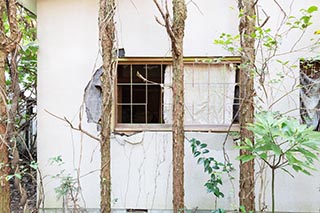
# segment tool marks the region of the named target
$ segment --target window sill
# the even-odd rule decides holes
[[[163,132],[167,132],[172,131],[172,125],[170,124],[116,124],[114,131],[119,133],[124,132],[139,132],[148,131]],[[185,125],[185,132],[218,132],[239,131],[239,128],[240,130],[239,124],[232,124],[231,126],[229,125]]]

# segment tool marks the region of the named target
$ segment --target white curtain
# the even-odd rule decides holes
[[[235,81],[235,70],[230,64],[194,64],[192,65],[185,65],[184,69],[185,95],[185,124],[212,124],[216,125],[223,124],[231,124],[233,113],[233,105]],[[167,66],[165,71],[164,88],[163,114],[165,123],[172,123],[172,90],[170,86],[172,81],[172,66]]]

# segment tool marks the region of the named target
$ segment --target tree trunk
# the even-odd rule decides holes
[[[184,82],[183,80],[184,76],[183,59],[182,55],[177,57],[173,62],[173,83],[172,87],[173,91],[173,124],[172,128],[173,140],[172,154],[173,158],[173,204],[175,213],[181,212],[184,208]]]
[[[175,213],[183,212],[184,206],[184,75],[183,52],[183,39],[184,35],[185,21],[187,16],[186,5],[184,0],[173,0],[173,23],[172,27],[173,37],[171,37],[172,46],[173,68],[173,77],[172,81],[173,97],[173,125],[172,129],[173,137],[173,149],[172,153],[173,159],[173,205]]]
[[[0,173],[0,207],[1,211],[6,212],[10,212],[10,192],[9,183],[6,179],[6,178],[9,174],[10,171],[8,155],[8,144],[6,140],[6,133],[7,135],[6,126],[7,121],[6,98],[6,90],[5,71],[5,67],[6,55],[4,51],[0,50],[0,90],[1,88],[0,95],[0,132]]]
[[[101,77],[102,85],[102,98],[101,135],[101,139],[100,143],[101,147],[101,172],[100,176],[101,198],[100,207],[102,213],[111,213],[111,168],[110,164],[111,160],[110,154],[110,140],[112,117],[113,91],[114,78],[115,68],[115,53],[114,49],[115,29],[114,19],[115,5],[115,0],[100,0],[99,21],[100,39],[102,51],[103,67],[103,73]]]
[[[5,66],[8,53],[15,49],[19,42],[21,38],[21,34],[19,31],[18,23],[16,17],[16,2],[13,0],[0,0],[0,137],[0,187],[0,208],[2,212],[10,212],[10,189],[8,181],[6,179],[10,172],[9,159],[9,139],[12,132],[10,128],[7,128],[8,123],[7,104],[7,99],[6,101],[7,94],[6,87]],[[8,24],[10,33],[9,36],[6,34],[5,25]]]
[[[254,140],[253,133],[246,128],[247,123],[253,123],[254,119],[254,100],[253,98],[255,94],[254,87],[253,74],[255,71],[255,39],[251,36],[255,31],[255,20],[256,22],[255,4],[255,0],[239,0],[239,10],[243,15],[241,16],[239,26],[240,42],[242,50],[241,52],[242,60],[240,76],[240,96],[241,100],[240,117],[240,129],[241,143],[245,138],[249,138],[253,142]],[[254,174],[254,160],[244,163],[240,162],[240,190],[239,195],[240,201],[240,205],[245,207],[246,211],[255,211]],[[251,154],[249,152],[241,149],[240,154],[241,155]]]

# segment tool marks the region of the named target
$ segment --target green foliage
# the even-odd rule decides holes
[[[32,161],[29,165],[19,165],[19,170],[16,170],[16,172],[12,174],[10,174],[8,175],[4,178],[8,181],[14,178],[16,178],[20,180],[26,175],[32,175],[31,171],[30,173],[30,168],[31,168],[35,170],[39,169],[38,168],[38,163],[36,161]],[[1,165],[0,163],[0,167],[1,169]],[[8,167],[11,165],[7,165]]]
[[[14,177],[19,179],[19,181],[22,177],[20,173],[14,173],[16,174],[8,175],[7,175],[5,179],[8,181],[13,178],[14,178]]]
[[[19,7],[18,18],[19,29],[22,34],[22,38],[18,48],[17,67],[19,79],[19,84],[23,91],[24,94],[27,90],[28,95],[31,94],[35,97],[36,93],[35,88],[36,88],[37,70],[37,57],[38,45],[36,39],[37,34],[36,21],[36,16],[31,13],[22,7]],[[7,80],[7,85],[11,85],[11,80],[9,77]],[[5,29],[9,32],[9,24]],[[7,72],[9,72],[8,67],[7,68]]]
[[[233,35],[225,33],[222,33],[219,38],[214,40],[214,44],[219,45],[220,45],[226,50],[236,55],[241,51],[241,49],[238,44],[239,42],[240,36],[238,35],[233,36]]]
[[[20,46],[19,53],[20,57],[18,61],[18,69],[19,81],[20,85],[24,91],[26,93],[34,96],[35,99],[36,94],[35,87],[36,89],[37,71],[37,60],[38,44],[36,38],[36,18],[33,14],[29,12],[24,9],[21,9],[21,15],[19,18],[19,26],[22,33],[22,40]]]
[[[309,8],[300,10],[301,16],[291,16],[287,17],[286,24],[289,28],[289,30],[284,30],[284,32],[279,32],[281,31],[274,32],[269,28],[264,28],[264,23],[261,27],[259,26],[256,27],[255,32],[250,35],[243,35],[255,39],[257,44],[261,50],[268,51],[270,57],[274,57],[276,51],[280,45],[283,38],[288,37],[289,32],[294,29],[299,29],[304,32],[308,27],[312,25],[312,18],[314,13],[318,11],[318,6],[310,6]],[[235,55],[241,55],[242,50],[239,45],[240,37],[239,35],[234,35],[226,33],[222,33],[219,38],[214,40],[214,44],[220,45],[226,50]],[[245,14],[240,10],[239,18],[243,17]],[[247,17],[250,19],[255,19],[258,17]],[[320,34],[320,31],[316,31],[315,34]],[[296,44],[292,45],[295,46]]]
[[[243,49],[239,48],[240,39],[248,38],[255,41],[255,54],[258,60],[253,58],[251,62],[255,65],[254,67],[241,63],[239,67],[245,69],[250,68],[250,77],[256,80],[256,88],[263,92],[256,95],[255,109],[263,108],[261,107],[266,104],[268,108],[273,105],[290,93],[285,94],[278,100],[272,100],[270,96],[269,85],[272,92],[274,84],[281,85],[284,79],[288,79],[292,70],[298,67],[295,61],[288,60],[282,55],[287,55],[301,50],[300,44],[306,31],[312,24],[312,19],[314,15],[318,10],[318,6],[311,6],[301,10],[299,15],[288,17],[284,10],[283,19],[278,26],[272,29],[268,28],[269,16],[263,20],[257,20],[257,17],[249,17],[244,11],[240,10],[239,17],[257,21],[257,25],[254,32],[250,34],[241,35],[241,37],[225,33],[222,33],[218,39],[214,40],[214,44],[220,45],[226,50],[235,55],[243,56]],[[265,162],[271,169],[274,176],[274,170],[280,169],[291,175],[292,170],[310,175],[311,171],[315,169],[313,165],[315,161],[318,161],[319,144],[320,138],[319,133],[313,131],[305,125],[301,125],[298,120],[278,113],[264,112],[256,114],[256,123],[248,125],[248,129],[254,133],[255,139],[254,145],[249,139],[240,142],[238,149],[248,150],[251,154],[238,157],[243,163],[257,158]],[[319,40],[311,38],[311,43],[302,48],[312,51],[319,46]],[[294,37],[294,39],[289,46],[285,39]],[[266,77],[270,70],[277,76],[270,75],[271,79]],[[278,63],[280,69],[276,66],[270,67],[274,62]],[[295,85],[292,89],[293,92],[299,86]],[[320,30],[316,30],[315,34],[320,34]],[[257,95],[265,95],[263,97]],[[292,169],[287,170],[288,167]]]
[[[22,162],[26,161],[30,162],[36,159],[36,132],[33,125],[36,118],[36,114],[35,110],[37,94],[36,90],[37,84],[37,56],[38,46],[36,40],[36,17],[24,8],[18,6],[17,19],[19,27],[22,37],[20,42],[15,51],[10,53],[7,58],[6,71],[6,81],[8,98],[6,103],[9,105],[17,106],[17,108],[13,107],[15,111],[11,113],[12,117],[11,119],[15,121],[15,128],[14,133],[10,133],[11,136],[10,141],[17,147],[20,157],[23,157]],[[8,23],[5,23],[5,29],[6,33],[10,33],[9,27]]]
[[[58,200],[59,199],[63,197],[65,197],[70,193],[72,193],[77,191],[77,186],[76,188],[77,183],[76,179],[75,179],[69,174],[67,175],[58,175],[54,177],[61,179],[60,180],[60,184],[59,186],[55,188],[55,192],[57,196]]]
[[[37,170],[38,170],[39,166],[38,167],[38,162],[37,162],[33,160],[32,162],[31,160],[30,166],[32,169]]]
[[[65,170],[63,169],[58,172],[58,173],[51,177],[54,179],[60,180],[59,181],[60,185],[55,188],[55,192],[57,196],[58,199],[71,195],[72,198],[75,198],[79,189],[77,179],[75,178],[70,174],[65,174]],[[53,157],[49,159],[50,164],[52,165],[56,165],[60,167],[64,164],[64,162],[60,154],[59,156]]]
[[[255,141],[254,145],[248,138],[237,148],[250,151],[253,154],[240,156],[237,158],[243,162],[246,162],[255,158],[259,158],[266,162],[271,168],[282,168],[290,165],[295,171],[299,172],[299,171],[309,175],[311,170],[315,169],[313,166],[314,161],[319,160],[316,154],[320,151],[319,147],[320,141],[320,132],[315,132],[312,128],[308,128],[306,125],[300,124],[297,119],[272,112],[262,112],[255,115],[255,124],[249,124],[247,128],[253,132],[255,137]]]
[[[240,209],[240,213],[253,213],[253,211],[251,211],[247,212],[244,206],[240,206],[239,211]]]
[[[190,140],[192,151],[193,154],[196,159],[197,157],[197,162],[198,164],[202,164],[204,168],[204,172],[210,175],[210,179],[203,185],[206,186],[208,193],[213,193],[216,197],[221,198],[219,197],[224,197],[224,194],[221,192],[220,187],[223,184],[221,175],[224,173],[229,173],[234,169],[231,163],[228,162],[224,163],[217,161],[215,158],[211,157],[207,157],[210,151],[207,148],[207,144],[203,143],[198,140],[194,138]]]
[[[223,209],[219,209],[221,208],[211,211],[211,213],[225,213],[227,212]]]
[[[299,11],[303,14],[302,15],[300,18],[294,17],[296,16],[291,16],[288,18],[288,22],[286,24],[292,29],[297,29],[304,30],[311,25],[312,25],[311,19],[314,12],[318,11],[318,7],[316,6],[311,6],[307,9],[302,9]]]
[[[63,156],[60,155],[50,158],[49,159],[50,164],[52,165],[53,164],[58,164],[56,165],[60,166],[65,163],[63,161],[62,158],[62,157]]]
[[[312,170],[315,170],[314,163],[315,161],[319,161],[318,155],[320,151],[319,144],[320,146],[320,132],[313,131],[313,129],[301,123],[297,119],[274,112],[261,112],[256,114],[254,124],[248,124],[247,128],[254,133],[255,143],[252,143],[249,139],[245,139],[238,147],[240,149],[249,151],[250,154],[238,156],[240,157],[236,158],[244,163],[257,158],[265,162],[272,171],[272,182],[271,186],[272,190],[272,212],[275,212],[275,183],[275,170],[280,169],[287,173],[293,177],[290,171],[285,168],[289,167],[298,172],[302,172],[305,174],[310,175]]]
[[[22,47],[21,52],[22,52],[21,57],[19,61],[18,72],[19,70],[19,79],[24,89],[27,90],[33,89],[35,85],[36,81],[37,63],[37,58],[38,44],[34,42],[30,42]]]

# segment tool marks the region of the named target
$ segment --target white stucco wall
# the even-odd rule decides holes
[[[38,157],[45,185],[45,207],[50,208],[62,207],[62,200],[57,200],[54,190],[59,184],[59,179],[50,177],[65,169],[64,174],[76,175],[75,169],[79,167],[82,193],[81,205],[90,208],[99,208],[99,177],[100,159],[98,143],[70,129],[66,123],[52,116],[48,112],[70,119],[75,125],[79,124],[78,114],[82,103],[83,91],[94,70],[101,65],[99,51],[97,18],[98,10],[98,1],[88,0],[38,0],[38,36],[39,40],[38,85]],[[171,184],[172,180],[171,157],[171,134],[167,132],[146,132],[137,134],[129,138],[117,136],[112,138],[112,195],[116,201],[112,208],[121,209],[172,209]],[[125,48],[126,56],[170,56],[170,43],[163,27],[156,23],[154,16],[160,16],[152,1],[140,0],[127,1],[120,0],[117,9],[117,35],[119,47]],[[200,56],[228,55],[228,53],[212,43],[222,32],[236,34],[238,27],[236,2],[232,0],[221,1],[217,0],[197,0],[188,4],[189,17],[187,21],[185,37],[185,55]],[[295,179],[285,175],[278,175],[277,183],[277,209],[283,211],[317,212],[320,208],[319,190],[320,182],[316,174],[313,178],[297,175]],[[214,197],[207,194],[203,185],[207,178],[202,171],[202,167],[197,164],[186,141],[185,202],[187,208],[214,209]],[[214,156],[222,160],[222,144],[226,134],[208,133],[187,133],[187,138],[196,137],[208,143]],[[238,176],[235,172],[234,190],[225,176],[224,198],[217,201],[218,207],[232,209],[237,207]],[[299,94],[297,90],[290,97],[276,103],[273,109],[288,110],[297,107]],[[267,25],[274,26],[281,18],[275,4],[266,0],[261,2],[271,17]],[[317,5],[317,0],[295,1],[292,11],[311,5]],[[280,97],[285,91],[281,92],[277,87],[291,87],[295,79],[289,77],[285,84],[277,85],[271,94]],[[232,149],[233,143],[229,137],[227,148],[229,154],[237,169],[236,151]],[[50,165],[49,158],[61,155],[65,164],[60,166]],[[97,136],[96,126],[87,124],[84,117],[83,127]],[[289,59],[295,61],[299,54],[290,54]],[[298,69],[293,69],[293,76],[298,77]],[[286,38],[283,42],[290,43],[294,38]],[[136,141],[136,146],[125,141]],[[272,101],[268,99],[263,107],[269,106],[267,101]],[[312,30],[307,35],[308,39],[312,34]],[[271,199],[266,199],[269,206]]]

